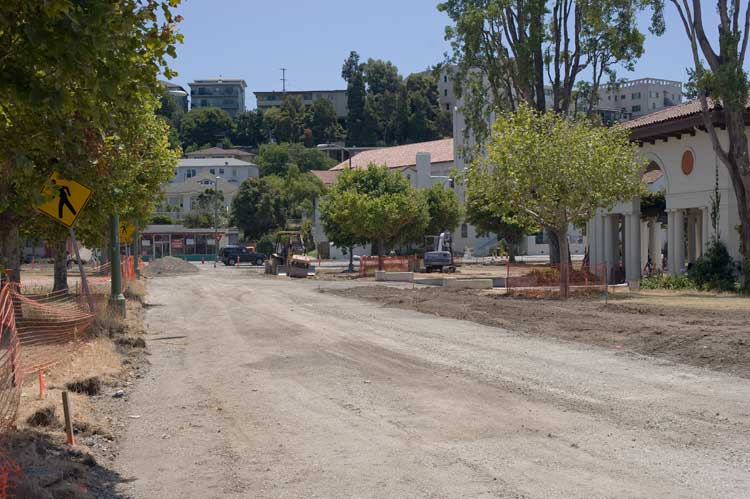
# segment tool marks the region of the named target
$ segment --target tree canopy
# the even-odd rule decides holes
[[[193,108],[186,114],[182,118],[180,122],[180,137],[185,148],[191,145],[200,147],[205,146],[214,147],[217,143],[221,143],[223,139],[230,136],[233,128],[233,121],[227,112],[218,108],[201,108]]]
[[[13,0],[0,4],[0,85],[4,89],[0,106],[0,161],[4,174],[0,189],[0,253],[9,267],[19,269],[18,235],[20,226],[35,217],[35,206],[41,201],[39,192],[52,171],[58,171],[61,177],[76,180],[94,189],[94,195],[84,215],[94,218],[94,205],[109,209],[118,200],[115,189],[140,188],[132,183],[143,181],[144,206],[132,206],[133,211],[147,210],[153,200],[151,187],[161,182],[163,165],[172,170],[174,157],[167,141],[168,133],[163,121],[153,116],[163,89],[157,78],[160,72],[169,79],[174,75],[165,59],[176,56],[175,45],[181,38],[175,28],[181,18],[171,13],[179,0],[144,2],[129,0],[123,2],[52,0],[44,2]],[[128,149],[147,153],[158,166],[152,173],[137,154],[127,160]],[[48,236],[61,238],[60,231],[53,231]],[[127,179],[126,185],[118,184],[118,179]]]
[[[295,165],[303,172],[314,170],[324,170],[328,169],[334,165],[335,161],[331,160],[324,152],[314,148],[305,148],[302,144],[294,143],[271,143],[261,145],[258,156],[256,160],[261,171],[261,175],[285,175],[291,164]]]
[[[521,102],[540,111],[548,109],[564,113],[570,112],[576,83],[586,71],[590,72],[592,82],[586,99],[595,104],[603,76],[615,79],[615,66],[622,66],[629,70],[643,52],[644,35],[638,28],[638,13],[651,8],[653,15],[650,30],[657,35],[664,31],[660,0],[605,0],[587,1],[565,0],[538,0],[526,2],[489,2],[485,0],[445,0],[437,8],[449,16],[453,24],[446,28],[446,39],[451,43],[452,53],[447,61],[454,66],[453,77],[457,97],[465,97],[466,133],[473,133],[480,144],[489,132],[488,113],[507,108],[513,109]],[[545,90],[545,81],[550,81],[551,93],[548,99]]]
[[[485,200],[494,212],[504,220],[529,229],[541,226],[556,234],[559,241],[561,262],[569,262],[568,232],[570,224],[583,226],[592,218],[597,208],[606,208],[637,195],[640,184],[639,172],[642,166],[637,157],[636,146],[629,144],[627,130],[592,125],[588,120],[571,120],[554,113],[541,113],[522,104],[516,112],[503,112],[494,125],[486,147],[487,155],[473,162],[468,173],[468,188],[472,195]],[[561,293],[567,294],[567,274],[562,272]]]
[[[326,235],[334,241],[333,236],[345,236],[346,242],[335,242],[342,244],[365,240],[376,242],[380,259],[379,266],[382,270],[382,258],[386,247],[418,240],[423,236],[429,222],[429,212],[425,196],[418,194],[405,176],[384,166],[378,166],[371,164],[365,169],[346,169],[337,177],[337,185],[329,194],[320,208],[327,225],[341,224],[342,229]]]
[[[420,194],[424,196],[427,205],[429,216],[429,223],[426,229],[426,234],[437,235],[444,231],[453,232],[457,228],[462,217],[462,209],[457,196],[453,190],[445,187],[438,182],[431,187],[420,191]]]
[[[231,210],[231,223],[242,229],[245,239],[256,240],[270,231],[284,224],[285,216],[282,195],[279,187],[272,179],[266,178],[251,177],[243,182],[232,201]]]

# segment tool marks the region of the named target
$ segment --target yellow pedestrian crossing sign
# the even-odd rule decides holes
[[[42,195],[47,201],[38,206],[38,210],[54,219],[67,227],[72,227],[83,209],[91,197],[92,190],[76,181],[61,179],[58,172],[53,172],[48,182],[42,190]]]
[[[120,228],[119,232],[120,238],[120,244],[131,244],[133,240],[133,235],[135,231],[135,227],[132,223],[126,222],[120,222]]]

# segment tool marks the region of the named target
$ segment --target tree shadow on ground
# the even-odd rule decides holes
[[[0,436],[0,460],[6,460],[12,467],[20,468],[20,475],[17,471],[9,473],[10,498],[23,499],[92,499],[96,498],[113,499],[124,499],[128,497],[116,490],[118,485],[129,481],[105,466],[99,464],[93,456],[74,447],[68,446],[56,435],[27,430],[19,432],[13,432]]]

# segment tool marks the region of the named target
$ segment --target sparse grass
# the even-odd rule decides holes
[[[127,299],[135,300],[141,303],[144,303],[146,292],[145,284],[141,281],[131,281],[125,290],[124,294]]]

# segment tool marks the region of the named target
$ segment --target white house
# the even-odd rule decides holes
[[[241,183],[245,179],[259,176],[259,169],[257,165],[231,157],[212,157],[210,158],[184,158],[179,160],[173,179],[162,187],[163,201],[156,214],[166,215],[179,221],[186,215],[197,208],[197,197],[207,189],[212,189],[215,182],[224,196],[224,205],[220,209],[227,210]]]
[[[720,195],[718,236],[726,245],[731,256],[737,260],[740,256],[740,239],[736,227],[739,223],[737,202],[728,172],[714,152],[708,135],[704,128],[698,101],[692,101],[649,114],[623,124],[631,133],[631,140],[639,144],[642,157],[648,162],[643,175],[650,175],[652,189],[663,188],[666,200],[666,214],[645,219],[641,214],[640,198],[624,201],[609,209],[601,209],[588,225],[591,264],[606,263],[610,277],[614,266],[623,265],[627,281],[638,281],[649,258],[656,269],[660,269],[666,252],[666,271],[674,275],[681,273],[703,253],[714,232],[710,219],[711,199],[717,179]],[[714,112],[711,104],[712,117],[717,127],[721,127],[721,115]],[[726,145],[728,141],[726,132],[719,130],[720,140]]]

